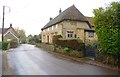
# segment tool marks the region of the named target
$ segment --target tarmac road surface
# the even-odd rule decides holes
[[[6,57],[7,59],[4,58],[4,62],[6,59],[7,61],[3,63],[4,70],[3,71],[3,75],[115,75],[119,72],[111,70],[106,68],[104,68],[97,66],[87,64],[83,63],[79,63],[71,60],[60,57],[58,57],[49,53],[44,50],[38,48],[33,45],[25,44],[20,45],[18,48],[16,48],[7,53]]]

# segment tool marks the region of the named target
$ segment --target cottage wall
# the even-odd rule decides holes
[[[59,24],[53,25],[53,26],[43,30],[41,33],[42,37],[42,42],[47,43],[52,43],[52,37],[55,35],[61,35],[62,33],[62,24],[60,22]]]
[[[18,42],[19,44],[19,39],[17,35],[16,37],[16,32],[12,29],[14,28],[9,28],[9,30],[7,30],[4,34],[4,41],[9,41],[13,39],[16,39]],[[11,33],[10,34],[10,32],[11,32]]]
[[[83,40],[84,43],[84,29],[90,29],[89,25],[85,22],[75,21],[71,21],[67,20],[69,21],[64,21],[63,24],[63,31],[62,29],[63,33],[64,34],[62,34],[64,38],[68,38],[67,33],[69,31],[73,32],[73,38],[81,38],[79,39]]]
[[[98,40],[97,35],[94,31],[94,37],[89,37],[89,32],[85,32],[85,38],[86,36],[85,41],[85,43],[88,44],[96,43]]]
[[[65,38],[68,38],[67,32],[69,31],[73,32],[73,37],[71,38],[79,38],[84,41],[85,36],[84,35],[84,29],[90,29],[89,25],[85,22],[75,21],[65,20],[67,21],[64,21],[58,24],[54,25],[53,26],[43,30],[41,33],[42,35],[42,42],[46,43],[50,42],[48,43],[52,43],[52,37],[55,35],[62,35],[64,39]]]

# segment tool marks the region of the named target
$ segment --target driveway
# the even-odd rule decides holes
[[[37,48],[33,45],[25,44],[22,45],[15,49],[11,50],[7,54],[7,64],[4,64],[7,69],[4,69],[3,72],[4,75],[113,75],[117,74],[117,71],[115,71],[104,68],[97,66],[87,64],[83,63],[78,63],[74,61],[71,61],[71,60],[60,57],[58,57],[49,53],[44,50]]]

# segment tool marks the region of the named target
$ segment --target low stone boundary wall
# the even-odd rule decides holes
[[[37,44],[36,45],[36,46],[42,48],[46,50],[53,51],[54,51],[53,45],[49,44],[41,43]]]
[[[61,47],[54,48],[54,46],[50,44],[40,43],[41,44],[37,44],[36,46],[44,49],[48,51],[55,52],[61,54],[70,56],[75,57],[79,57],[77,58],[83,57],[83,55],[82,51],[72,50],[70,52],[66,52],[65,53],[64,48],[59,48]]]

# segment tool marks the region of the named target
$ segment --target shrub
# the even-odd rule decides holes
[[[105,58],[107,61],[107,62],[112,59],[109,59],[110,56],[112,56],[116,61],[120,55],[119,47],[120,49],[119,44],[120,44],[119,41],[120,35],[119,37],[120,31],[120,2],[112,2],[110,5],[105,8],[105,9],[101,7],[98,9],[94,9],[94,16],[95,14],[93,21],[93,22],[95,26],[95,31],[97,35],[99,42],[101,50],[102,49],[101,53],[102,51],[105,55],[109,56]],[[119,61],[118,64],[120,63]]]
[[[15,39],[13,39],[9,42],[10,46],[10,48],[16,48],[18,45],[18,40],[14,38]]]
[[[63,38],[62,35],[56,35],[58,39],[59,38]]]
[[[41,48],[41,45],[38,43],[36,43],[36,47]]]
[[[76,40],[81,43],[83,43],[83,41],[81,39],[77,38],[59,38],[59,40],[64,40],[68,41],[71,40],[69,41]]]
[[[53,47],[54,48],[58,48],[58,45],[54,44]]]
[[[70,48],[66,47],[64,49],[65,52],[70,52]]]
[[[72,51],[71,53],[70,51],[70,56],[77,57],[82,57],[82,53],[79,51]]]
[[[8,48],[8,44],[10,43],[6,42],[2,42],[2,50],[7,50]]]
[[[13,39],[9,42],[17,42],[17,39]]]

